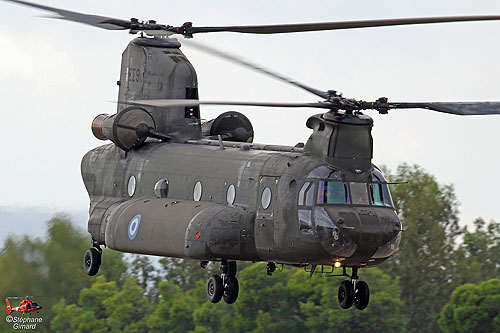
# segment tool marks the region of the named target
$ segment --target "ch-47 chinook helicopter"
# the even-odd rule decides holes
[[[90,198],[88,230],[92,237],[92,246],[84,255],[84,270],[89,275],[96,275],[101,263],[101,246],[124,252],[200,260],[202,267],[209,262],[221,262],[221,274],[211,276],[206,284],[209,301],[235,303],[239,293],[235,261],[267,261],[267,272],[272,275],[278,263],[310,268],[312,274],[319,265],[342,269],[339,275],[350,278],[340,283],[338,297],[341,307],[365,309],[369,302],[369,286],[358,278],[358,269],[378,265],[397,251],[401,237],[402,225],[395,211],[386,179],[372,161],[373,142],[371,132],[373,121],[363,110],[375,110],[384,115],[391,109],[418,108],[459,115],[500,114],[500,102],[442,103],[394,103],[383,97],[371,102],[346,98],[333,90],[321,91],[215,50],[209,51],[272,76],[321,97],[324,101],[309,103],[202,102],[198,100],[196,71],[180,50],[180,42],[171,35],[190,37],[197,33],[224,32],[268,34],[463,21],[500,20],[500,16],[472,16],[393,19],[361,21],[218,27],[195,27],[190,22],[177,27],[159,24],[154,21],[125,20],[79,13],[18,0],[7,0],[56,13],[56,17],[111,30],[127,30],[141,35],[129,43],[122,56],[117,113],[112,115],[100,114],[92,122],[92,132],[97,138],[113,142],[94,149],[84,155],[81,166],[82,176]],[[198,107],[203,104],[236,105],[294,108],[319,108],[327,111],[311,116],[306,124],[313,132],[305,145],[285,146],[253,144],[253,127],[247,117],[236,111],[226,112],[214,119],[202,124]]]

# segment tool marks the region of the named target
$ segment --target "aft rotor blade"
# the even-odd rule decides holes
[[[262,73],[289,84],[293,85],[325,99],[330,98],[328,93],[308,86],[295,80],[286,77],[282,75],[264,68],[259,65],[251,63],[236,56],[216,49],[203,44],[193,42],[186,40],[184,44],[199,50],[230,61],[232,62]]]
[[[109,30],[120,30],[131,29],[131,22],[126,20],[118,19],[109,17],[86,14],[70,11],[38,4],[26,1],[16,0],[3,0],[23,5],[41,9],[52,12],[57,14],[54,18],[64,19],[81,23],[87,24],[101,28]]]
[[[268,25],[235,26],[217,27],[191,27],[187,29],[187,34],[214,32],[232,32],[258,34],[272,34],[316,31],[348,29],[377,27],[420,24],[443,23],[456,22],[479,21],[500,20],[500,16],[495,15],[489,16],[465,16],[443,17],[432,17],[410,18],[366,20],[334,22],[308,23],[290,24]]]
[[[158,99],[156,100],[139,100],[119,101],[120,104],[125,104],[142,106],[165,107],[179,107],[188,106],[211,105],[220,105],[243,106],[273,107],[292,108],[322,108],[329,109],[332,107],[330,103],[326,102],[306,103],[271,102],[249,102],[227,101],[205,101],[182,99]]]
[[[428,103],[389,103],[389,107],[392,109],[411,109],[415,108],[426,109],[446,113],[458,115],[485,115],[500,114],[500,102],[455,102],[451,103],[445,102],[430,102]]]

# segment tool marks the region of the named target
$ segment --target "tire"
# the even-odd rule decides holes
[[[368,306],[370,294],[368,284],[364,281],[360,281],[356,283],[356,285],[354,293],[354,304],[357,309],[362,310],[363,310]]]
[[[353,286],[351,282],[347,280],[345,280],[341,282],[341,283],[338,290],[338,298],[339,304],[342,308],[347,309],[351,307],[353,303],[354,299],[354,293]]]
[[[225,278],[224,293],[223,297],[225,302],[228,304],[232,304],[237,300],[239,292],[239,286],[238,281],[235,277],[231,276],[228,276]]]
[[[237,272],[237,265],[236,261],[229,261],[228,264],[227,276],[235,277]]]
[[[101,253],[94,248],[89,248],[86,252],[84,256],[83,264],[84,270],[87,275],[92,276],[96,275],[99,269],[101,262]]]
[[[222,282],[222,278],[218,275],[212,275],[207,282],[207,296],[209,301],[213,303],[218,303],[221,299],[223,295],[224,291],[223,285]]]

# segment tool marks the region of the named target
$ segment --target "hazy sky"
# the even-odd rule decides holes
[[[61,211],[85,211],[89,202],[80,174],[80,161],[85,152],[103,143],[92,136],[90,129],[91,120],[99,113],[114,113],[117,96],[121,53],[133,36],[124,31],[108,31],[70,22],[42,18],[45,12],[0,1],[0,86],[2,125],[2,149],[0,206],[26,207],[37,206]],[[369,101],[385,95],[392,101],[500,101],[500,47],[498,41],[500,22],[485,22],[378,28],[268,36],[223,33],[197,36],[193,40],[231,52],[322,90],[335,89],[343,92],[345,96]],[[374,163],[394,169],[401,162],[418,163],[443,183],[454,184],[460,205],[462,223],[469,223],[477,216],[500,221],[500,206],[497,201],[500,180],[496,177],[500,164],[497,147],[500,140],[500,116],[461,117],[420,110],[401,110],[382,116],[370,112],[374,120]],[[121,18],[155,19],[160,23],[179,25],[188,20],[198,25],[266,24],[428,16],[500,14],[500,2],[492,0],[392,1],[290,1],[162,1],[96,0],[74,1],[50,0],[42,3],[66,9]],[[198,71],[200,100],[283,101],[317,101],[317,97],[277,81],[186,47],[181,48]],[[305,109],[287,110],[239,107],[254,123],[255,142],[292,145],[306,141],[311,132],[305,125],[306,118],[318,111]],[[229,109],[221,107],[203,107],[202,118],[210,119]]]

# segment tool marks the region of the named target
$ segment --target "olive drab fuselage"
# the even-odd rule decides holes
[[[331,265],[338,260],[342,265],[359,267],[376,265],[394,253],[399,245],[401,225],[392,205],[385,178],[371,163],[373,147],[371,132],[373,120],[366,115],[328,112],[310,117],[306,125],[314,131],[306,144],[293,147],[252,144],[253,130],[247,118],[236,112],[219,116],[216,120],[201,124],[198,107],[135,107],[123,101],[159,99],[190,99],[198,97],[196,71],[179,49],[180,44],[174,39],[135,38],[123,53],[120,81],[118,111],[114,116],[100,115],[93,123],[94,134],[101,139],[110,139],[113,143],[93,149],[84,156],[82,163],[82,176],[90,198],[90,215],[88,229],[96,244],[126,252],[195,259],[204,261],[229,260],[265,261],[300,265],[315,264]],[[165,136],[166,140],[139,138],[133,129],[143,123]],[[231,142],[232,137],[239,137],[242,142]]]
[[[384,260],[396,250],[399,239],[400,224],[393,208],[373,205],[330,204],[318,204],[318,183],[326,180],[334,169],[321,159],[306,153],[300,148],[262,146],[244,143],[224,143],[224,150],[218,141],[199,140],[184,144],[152,141],[126,153],[112,144],[99,147],[86,154],[82,162],[82,173],[91,201],[89,231],[99,243],[120,251],[204,260],[216,260],[225,259],[275,262],[297,264],[331,264],[336,260],[342,260],[345,265],[369,266]],[[169,180],[165,199],[155,194],[155,184],[164,179]],[[299,212],[309,211],[310,216],[301,230]],[[227,196],[229,187],[234,187],[234,201],[229,205]],[[195,202],[195,188],[197,183],[201,184],[201,197]],[[305,183],[314,184],[311,195],[302,190]],[[131,222],[136,215],[141,215],[140,225],[131,227]],[[358,176],[356,180],[367,182],[370,172]],[[263,195],[264,191],[271,194],[267,208]],[[136,232],[136,237],[130,238],[129,228]],[[306,201],[305,195],[314,197],[311,203]],[[318,230],[320,222],[325,230]],[[325,214],[330,221],[325,224]],[[344,174],[344,181],[349,182]]]

